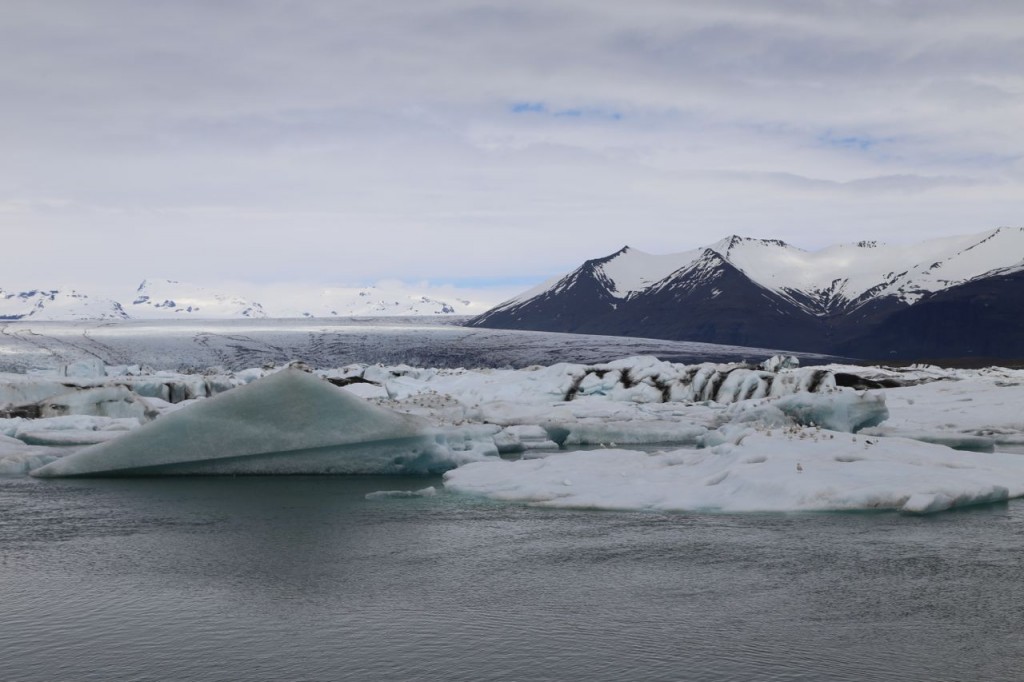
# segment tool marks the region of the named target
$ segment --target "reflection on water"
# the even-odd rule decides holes
[[[361,477],[270,477],[118,480],[0,480],[0,647],[4,680],[334,680],[341,679],[832,680],[1017,679],[1024,664],[1024,644],[1017,625],[1019,604],[1024,603],[1019,556],[1024,537],[1024,505],[1019,502],[922,518],[887,514],[701,515],[540,510],[454,496],[366,499],[367,492],[440,486],[440,479]]]

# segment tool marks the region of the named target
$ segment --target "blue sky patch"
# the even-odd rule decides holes
[[[518,102],[511,105],[510,110],[514,113],[542,113],[546,111],[546,108],[544,104],[540,102]]]
[[[863,151],[869,151],[875,148],[882,139],[856,135],[836,135],[831,131],[827,131],[818,138],[819,141],[828,146],[846,149],[851,149]]]
[[[588,108],[574,107],[552,110],[543,102],[524,101],[511,104],[508,109],[515,114],[543,114],[551,117],[618,121],[624,117],[620,112],[598,108]]]

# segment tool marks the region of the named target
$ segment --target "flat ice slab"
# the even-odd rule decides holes
[[[38,477],[177,474],[363,473],[421,473],[444,470],[480,456],[469,437],[454,451],[446,434],[430,427],[425,420],[370,404],[314,376],[296,369],[286,369],[257,381],[173,412],[116,440],[100,444],[55,461],[31,472]]]
[[[445,487],[453,491],[548,507],[621,510],[704,511],[741,512],[762,511],[893,510],[916,513],[928,513],[966,505],[994,502],[1024,495],[1024,456],[996,453],[968,453],[900,438],[872,438],[811,428],[751,431],[736,438],[739,444],[729,443],[702,450],[677,450],[654,454],[625,450],[607,450],[558,454],[539,459],[468,464],[445,474]]]

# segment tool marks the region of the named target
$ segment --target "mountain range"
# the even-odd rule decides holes
[[[906,360],[974,357],[1024,359],[1024,228],[1016,227],[898,246],[866,241],[837,245],[810,253],[779,240],[731,236],[706,247],[668,255],[651,255],[628,246],[606,257],[591,260],[468,321],[471,326],[631,336],[777,348],[879,360]]]
[[[74,289],[35,289],[11,292],[0,289],[0,320],[25,320],[42,321],[98,319],[201,319],[325,317],[445,315],[464,315],[479,312],[483,307],[459,297],[443,300],[398,283],[356,288],[301,289],[278,297],[278,304],[265,305],[247,296],[223,293],[209,288],[168,279],[146,279],[134,290],[118,300],[86,294]]]

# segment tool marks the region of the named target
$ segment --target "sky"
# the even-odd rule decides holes
[[[512,293],[627,245],[653,253],[683,252],[730,235],[781,239],[807,250],[867,238],[897,244],[1024,223],[1024,2],[946,0],[506,0],[326,0],[5,0],[0,22],[0,287],[71,285],[83,291],[133,287],[146,276],[202,283],[357,285],[393,279]]]

